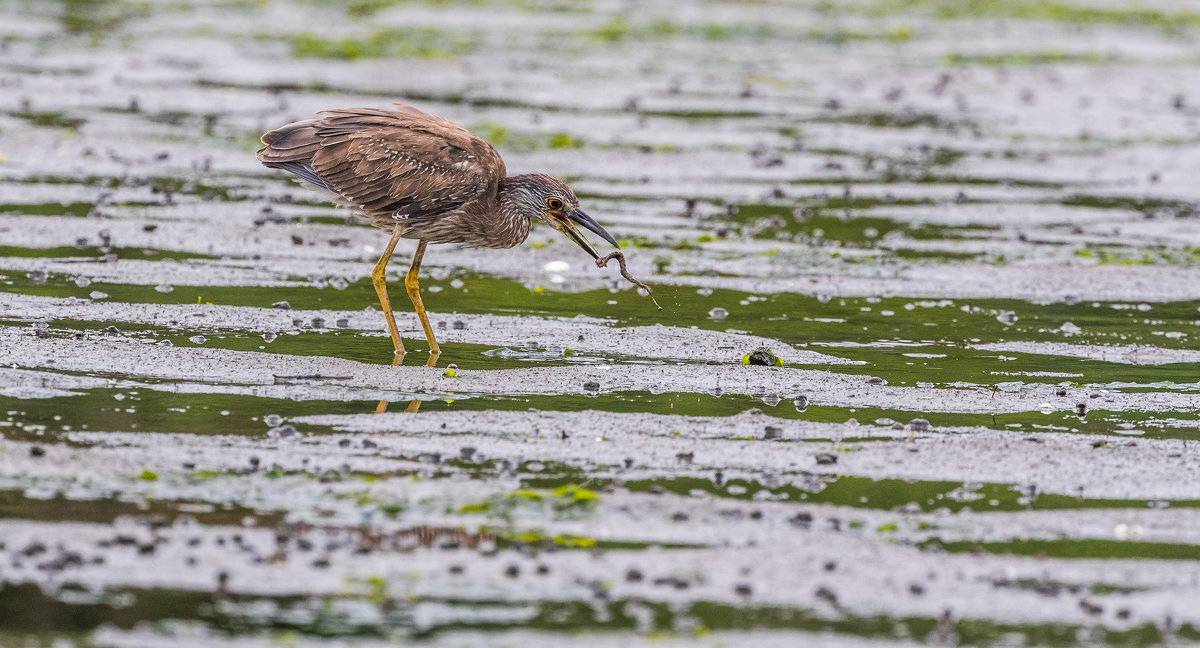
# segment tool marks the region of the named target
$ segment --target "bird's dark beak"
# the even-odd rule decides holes
[[[617,241],[601,226],[591,217],[581,210],[576,209],[568,214],[569,222],[564,222],[563,233],[572,239],[593,257],[598,259],[600,256],[574,224],[578,224],[600,236],[615,247],[619,247]]]

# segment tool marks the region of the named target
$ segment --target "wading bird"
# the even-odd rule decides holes
[[[385,269],[399,239],[416,239],[418,244],[404,283],[429,343],[432,362],[440,352],[419,294],[418,274],[426,246],[431,243],[455,243],[470,247],[511,248],[526,240],[535,221],[547,224],[574,241],[594,258],[601,258],[576,226],[585,227],[616,247],[615,238],[579,208],[577,197],[567,185],[545,174],[508,175],[502,158],[487,142],[455,123],[399,103],[394,110],[355,108],[319,112],[320,118],[292,123],[262,135],[258,158],[265,166],[289,171],[304,184],[329,194],[333,202],[359,210],[374,226],[392,235],[371,276],[383,310],[398,359],[405,354],[386,291]]]

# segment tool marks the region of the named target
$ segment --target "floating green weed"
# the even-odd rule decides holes
[[[69,116],[63,112],[49,112],[18,111],[9,113],[11,116],[22,119],[38,126],[58,128],[73,130],[84,124],[87,120],[83,118]]]
[[[979,552],[1072,559],[1142,559],[1194,561],[1200,559],[1200,545],[1159,542],[1147,542],[1093,539],[1015,540],[1003,542],[976,542],[970,541],[948,542],[935,539],[920,543],[923,548],[934,547],[951,553]]]
[[[584,142],[578,138],[565,132],[535,133],[517,132],[505,125],[491,122],[485,122],[471,126],[470,130],[478,134],[495,147],[507,150],[526,151],[548,149],[580,148],[584,146]]]
[[[972,54],[952,53],[944,55],[943,60],[950,65],[978,65],[1002,67],[1013,67],[1030,66],[1063,63],[1096,64],[1112,63],[1120,61],[1117,57],[1092,53],[1075,53],[1052,51],[1046,52],[1019,52],[996,54]]]
[[[593,510],[600,496],[594,491],[571,483],[550,489],[536,489],[526,488],[518,489],[504,495],[481,502],[467,504],[459,507],[457,512],[467,514],[486,514],[504,517],[510,515],[517,507],[527,504],[548,505],[554,512],[561,514],[587,512]]]
[[[61,0],[62,10],[60,17],[63,27],[70,33],[87,33],[96,38],[118,29],[127,21],[133,18],[149,16],[154,7],[150,2],[141,0]]]
[[[764,24],[681,23],[666,19],[655,19],[642,23],[634,23],[624,16],[616,16],[598,27],[579,31],[577,35],[583,39],[601,43],[640,42],[678,38],[692,38],[706,41],[721,42],[740,40],[760,41],[771,39],[796,41],[803,40],[830,43],[842,43],[860,41],[879,41],[902,42],[912,39],[911,29],[903,26],[898,26],[877,32],[872,32],[834,27],[830,28],[820,27],[797,29]]]
[[[1043,2],[1035,0],[882,0],[863,6],[862,11],[878,16],[907,15],[927,15],[946,20],[979,19],[1004,19],[1060,22],[1087,25],[1152,28],[1175,34],[1182,29],[1200,26],[1200,13],[1185,11],[1169,11],[1133,5],[1087,6],[1063,2]]]
[[[309,33],[304,33],[291,38],[292,55],[299,58],[318,58],[351,60],[365,58],[398,58],[447,59],[460,57],[473,52],[475,45],[471,35],[432,28],[393,28],[375,32],[362,39],[347,38],[339,39],[329,39]]]

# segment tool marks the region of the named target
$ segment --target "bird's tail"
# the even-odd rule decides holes
[[[257,157],[266,167],[282,169],[319,188],[330,190],[328,186],[312,167],[312,157],[322,146],[322,137],[317,134],[320,127],[319,120],[306,120],[292,123],[268,132],[260,138],[264,146],[257,151]]]

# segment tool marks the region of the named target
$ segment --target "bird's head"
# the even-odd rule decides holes
[[[577,227],[581,226],[597,234],[613,245],[619,247],[615,239],[591,217],[580,209],[577,197],[567,185],[556,179],[543,174],[528,174],[506,178],[507,192],[521,214],[550,226],[571,239],[597,260],[600,256]]]

